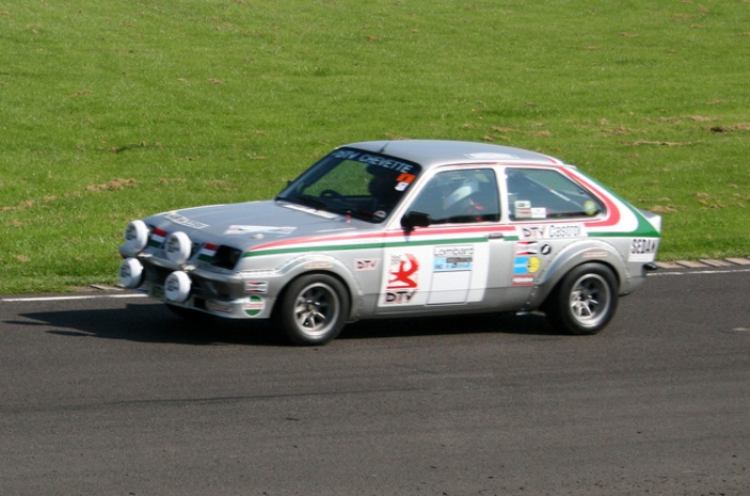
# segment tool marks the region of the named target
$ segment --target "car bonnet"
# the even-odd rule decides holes
[[[193,242],[232,246],[244,250],[249,249],[256,245],[283,239],[350,232],[365,229],[378,229],[377,225],[350,219],[344,216],[285,202],[273,201],[260,201],[182,209],[161,213],[146,219],[146,223],[154,229],[166,234],[182,231],[188,235]]]

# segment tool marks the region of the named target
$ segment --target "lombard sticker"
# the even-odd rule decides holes
[[[176,212],[171,212],[167,214],[166,213],[165,218],[173,223],[187,227],[200,230],[205,228],[209,226],[208,224],[197,221],[184,216]]]
[[[474,246],[456,246],[454,247],[438,247],[434,249],[433,266],[433,272],[446,272],[469,271],[473,270],[474,254]]]
[[[255,317],[259,315],[265,308],[265,298],[258,296],[250,296],[247,302],[243,306],[245,313],[250,317]]]
[[[354,259],[354,269],[361,272],[364,271],[373,271],[377,269],[378,265],[378,259]]]
[[[230,225],[224,233],[224,235],[238,235],[260,233],[267,234],[290,235],[296,230],[296,227],[290,226],[270,226],[248,225]]]
[[[628,262],[650,262],[654,261],[657,249],[659,244],[659,240],[655,238],[636,238],[631,241],[630,252],[628,258]]]
[[[410,253],[393,256],[389,259],[388,276],[385,291],[384,304],[406,304],[410,302],[419,289],[419,272],[420,264],[416,257]]]

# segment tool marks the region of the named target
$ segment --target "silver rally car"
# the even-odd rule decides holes
[[[322,344],[336,337],[346,323],[360,319],[469,313],[542,310],[557,328],[577,334],[593,334],[605,327],[614,315],[620,297],[636,289],[653,268],[661,233],[661,217],[635,208],[574,167],[546,155],[515,148],[479,143],[427,140],[357,142],[333,150],[294,180],[273,200],[182,209],[159,214],[129,223],[120,252],[124,259],[119,271],[120,285],[130,289],[141,288],[184,317],[206,314],[233,319],[272,319],[293,344]]]

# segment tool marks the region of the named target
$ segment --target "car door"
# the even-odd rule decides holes
[[[500,206],[497,177],[493,168],[464,166],[440,171],[433,175],[419,191],[405,213],[418,213],[429,220],[428,225],[409,230],[404,230],[389,238],[384,248],[381,289],[378,304],[378,313],[411,312],[445,306],[471,305],[480,306],[486,298],[491,268],[490,260],[493,252],[499,250],[493,244],[508,245],[503,234],[511,229],[500,225]]]

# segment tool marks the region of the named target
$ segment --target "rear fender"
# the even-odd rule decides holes
[[[605,242],[597,240],[585,240],[567,247],[561,251],[547,267],[542,275],[537,287],[533,290],[527,305],[528,308],[538,308],[546,299],[558,283],[570,270],[584,263],[597,262],[609,266],[616,275],[618,283],[618,292],[622,293],[626,287],[624,283],[628,276],[625,263],[617,250],[611,245]]]

